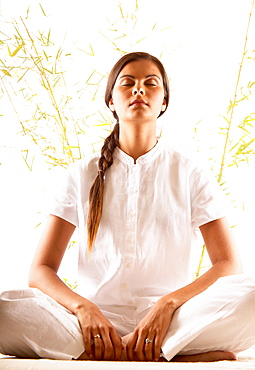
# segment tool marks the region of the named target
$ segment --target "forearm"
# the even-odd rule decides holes
[[[238,263],[227,261],[219,261],[212,266],[209,270],[197,279],[188,285],[184,287],[169,294],[162,298],[174,311],[183,304],[198,294],[205,290],[214,283],[217,279],[221,277],[240,273],[242,272],[241,268]]]
[[[231,231],[225,218],[221,218],[203,225],[200,228],[202,234],[206,245],[209,256],[213,266],[203,275],[190,284],[170,294],[164,298],[167,304],[176,309],[193,297],[207,289],[211,285],[220,277],[240,273],[242,272],[240,260],[236,244]]]
[[[70,289],[48,265],[42,265],[31,270],[29,277],[29,286],[32,287],[37,288],[52,298],[60,304],[76,315],[81,307],[88,307],[92,305],[90,301],[82,297]]]

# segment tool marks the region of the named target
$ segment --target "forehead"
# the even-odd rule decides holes
[[[162,77],[160,72],[157,66],[153,61],[144,59],[140,59],[142,60],[133,61],[129,63],[123,68],[119,74],[118,78],[121,78],[121,76],[126,75],[131,75],[135,77],[135,78],[144,77],[150,75],[155,75],[159,77],[161,79]]]

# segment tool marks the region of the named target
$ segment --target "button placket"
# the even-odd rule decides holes
[[[120,286],[120,292],[121,298],[124,304],[131,305],[134,303],[128,287],[128,279],[132,270],[134,257],[136,253],[136,226],[137,206],[139,183],[139,169],[137,165],[133,165],[128,168],[128,192],[129,196],[127,198],[127,211],[126,234],[126,239],[124,255],[123,264],[124,270],[123,277],[123,281]],[[127,280],[125,282],[124,280],[125,275]]]
[[[137,204],[138,197],[139,181],[139,169],[138,165],[133,165],[129,170],[128,184],[129,190],[129,196],[127,200],[127,229],[126,240],[128,245],[128,249],[130,253],[130,254],[134,255],[135,254],[136,240],[136,226]]]

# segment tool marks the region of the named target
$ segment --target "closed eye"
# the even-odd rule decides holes
[[[121,84],[121,86],[130,86],[134,85],[134,81],[129,79],[124,79]]]
[[[146,81],[145,84],[151,86],[157,86],[158,85],[157,81],[154,80],[154,79],[150,79]]]

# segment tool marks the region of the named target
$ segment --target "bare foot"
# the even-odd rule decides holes
[[[84,352],[80,355],[81,356],[76,359],[77,360],[94,360],[92,359],[88,356],[86,352]]]
[[[237,360],[237,358],[235,354],[231,352],[219,351],[211,351],[209,352],[192,355],[178,355],[171,359],[172,362],[206,362],[221,361],[226,360],[230,361]]]

